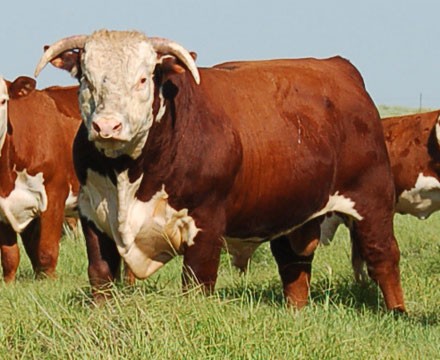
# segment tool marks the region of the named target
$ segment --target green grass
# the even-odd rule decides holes
[[[407,107],[397,106],[379,105],[378,108],[379,114],[380,112],[381,117],[387,117],[403,115],[407,114],[411,114],[430,111],[435,109],[423,108],[413,108]]]
[[[347,230],[341,227],[332,245],[318,248],[314,264],[310,305],[298,312],[287,308],[281,295],[281,288],[276,267],[267,245],[263,245],[255,255],[248,273],[242,276],[231,267],[228,256],[223,255],[216,292],[209,299],[195,292],[183,296],[180,291],[181,258],[177,258],[148,280],[137,282],[133,287],[115,286],[113,299],[99,308],[92,305],[86,273],[87,262],[83,240],[63,237],[58,268],[59,279],[34,281],[29,262],[23,255],[17,282],[11,285],[0,284],[2,304],[0,315],[0,359],[287,359],[440,359],[440,328],[439,324],[440,292],[440,213],[423,222],[410,217],[396,216],[396,232],[402,253],[401,266],[402,279],[409,316],[396,317],[384,310],[382,295],[373,284],[363,287],[353,282],[350,261],[350,248]]]

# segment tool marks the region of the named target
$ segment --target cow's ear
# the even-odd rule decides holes
[[[161,68],[164,74],[175,73],[179,74],[185,72],[185,66],[175,57],[171,55],[165,55],[160,57]],[[198,55],[194,52],[190,52],[191,57],[195,60],[196,60],[197,56]]]
[[[29,94],[35,90],[36,86],[36,80],[32,78],[25,76],[20,76],[11,83],[8,90],[10,98],[18,98],[27,96]]]
[[[64,70],[68,71],[74,78],[80,79],[81,75],[80,61],[81,55],[81,51],[77,50],[70,50],[63,52],[59,55],[51,60],[50,63],[55,67]],[[44,51],[46,51],[50,46],[44,46]]]

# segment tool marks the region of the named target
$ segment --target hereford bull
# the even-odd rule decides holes
[[[59,245],[64,215],[72,215],[76,210],[76,199],[79,189],[79,184],[74,171],[71,152],[74,136],[81,122],[78,104],[78,87],[53,87],[42,90],[35,90],[35,80],[27,77],[19,77],[13,82],[0,80],[0,144],[1,148],[0,163],[0,239],[1,261],[5,283],[14,281],[19,262],[19,249],[17,243],[17,232],[21,235],[24,247],[30,259],[36,275],[54,276],[59,252]]]
[[[122,256],[138,278],[147,278],[176,255],[182,254],[184,264],[183,279],[184,290],[194,281],[208,292],[214,289],[223,241],[234,247],[271,240],[271,250],[277,262],[287,302],[301,308],[307,302],[314,249],[326,224],[326,213],[340,214],[350,226],[353,242],[368,265],[369,274],[382,290],[387,308],[405,311],[399,271],[399,251],[393,232],[394,187],[379,116],[359,73],[349,62],[339,57],[324,60],[306,59],[232,63],[213,68],[197,68],[189,52],[173,41],[146,37],[143,33],[101,30],[89,35],[75,36],[60,40],[47,49],[36,69],[36,76],[48,62],[71,72],[80,82],[79,100],[83,121],[74,143],[74,164],[81,184],[79,207],[89,258],[88,275],[96,300],[114,279]]]

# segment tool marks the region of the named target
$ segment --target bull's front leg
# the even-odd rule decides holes
[[[186,292],[192,287],[201,285],[203,293],[208,294],[212,293],[215,287],[223,242],[221,237],[224,227],[221,215],[217,217],[211,212],[210,221],[196,220],[196,224],[200,230],[194,240],[194,244],[186,247],[184,254],[182,279],[183,291]]]
[[[88,266],[88,273],[89,279],[92,289],[92,293],[95,300],[100,300],[108,296],[108,291],[115,280],[118,274],[121,258],[114,241],[104,233],[98,230],[94,223],[81,216],[80,218],[85,238],[89,265]]]

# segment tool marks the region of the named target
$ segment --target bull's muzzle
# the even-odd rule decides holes
[[[118,137],[119,136],[122,130],[122,124],[120,121],[114,120],[104,119],[100,119],[102,120],[97,120],[92,122],[92,126],[98,137],[102,139],[109,139]]]

